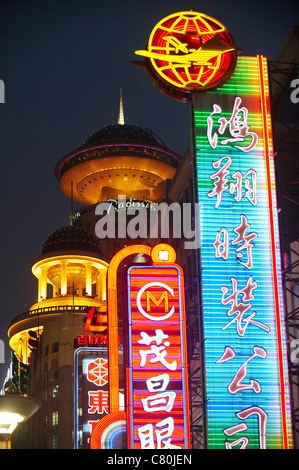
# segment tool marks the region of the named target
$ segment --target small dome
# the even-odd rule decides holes
[[[156,134],[149,130],[143,127],[137,125],[131,124],[111,124],[95,132],[85,141],[84,146],[88,146],[98,144],[109,143],[107,142],[116,143],[138,143],[152,145],[156,145],[167,148],[165,144]]]
[[[44,243],[41,250],[41,256],[47,255],[53,252],[62,251],[66,251],[66,253],[70,251],[83,251],[87,252],[92,253],[98,257],[102,257],[104,253],[98,237],[97,237],[87,230],[78,227],[70,226],[66,226],[68,227],[63,227],[57,230],[50,235]]]

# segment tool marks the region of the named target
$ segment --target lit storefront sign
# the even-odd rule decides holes
[[[280,265],[280,257],[268,82],[266,59],[261,56],[253,57],[239,57],[236,69],[230,80],[216,91],[192,96],[198,188],[198,201],[201,206],[200,220],[201,234],[200,264],[202,277],[202,301],[205,375],[207,407],[207,431],[209,448],[288,448],[292,446],[285,333]]]
[[[108,376],[108,360],[107,356],[94,356],[84,356],[82,360],[82,386],[83,408],[83,446],[86,442],[89,446],[89,439],[93,429],[99,420],[109,413]]]
[[[92,335],[78,335],[75,341],[75,347],[90,346],[99,346],[108,345],[108,335],[98,335],[94,334]]]
[[[136,265],[129,267],[127,275],[128,303],[127,338],[126,356],[127,424],[128,448],[143,449],[177,449],[190,448],[189,410],[187,372],[184,291],[183,274],[181,268],[170,261],[167,262],[169,251],[164,250],[166,261],[161,262],[161,251],[159,261],[152,266]]]
[[[108,352],[107,348],[93,347],[83,347],[76,350],[74,356],[74,447],[86,449],[90,448],[90,438],[93,430],[100,420],[104,418],[109,412],[109,396],[108,363]],[[79,398],[79,387],[82,391]],[[78,371],[82,366],[82,374]]]

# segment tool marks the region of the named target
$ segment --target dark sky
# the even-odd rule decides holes
[[[283,1],[202,0],[198,1],[157,0],[143,1],[59,0],[44,1],[24,0],[0,0],[0,78],[5,82],[5,104],[0,104],[1,220],[1,283],[0,338],[8,345],[7,332],[10,321],[17,315],[30,309],[37,299],[37,281],[31,272],[32,263],[39,254],[42,244],[51,232],[69,223],[70,201],[61,191],[54,175],[54,168],[59,159],[82,144],[92,132],[118,120],[119,89],[123,88],[125,121],[141,125],[157,133],[171,149],[182,155],[189,143],[189,105],[172,100],[153,85],[144,69],[131,65],[131,60],[138,60],[133,51],[145,48],[148,37],[155,24],[167,15],[180,11],[192,9],[216,18],[226,26],[244,55],[265,55],[273,61],[293,25],[299,23],[297,1]],[[9,363],[9,348],[6,346],[6,365],[0,364],[0,389]]]

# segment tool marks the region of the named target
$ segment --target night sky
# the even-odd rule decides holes
[[[225,25],[242,51],[242,55],[262,54],[274,61],[293,24],[299,24],[297,1],[286,0],[282,2],[264,1],[221,0],[181,1],[171,0],[131,1],[57,0],[46,1],[20,0],[0,0],[0,78],[5,84],[5,103],[0,104],[1,219],[1,290],[0,337],[6,344],[5,365],[0,364],[0,390],[9,364],[9,354],[7,330],[12,318],[30,309],[37,299],[37,280],[31,272],[32,263],[39,255],[42,244],[52,231],[69,224],[70,201],[62,192],[54,175],[54,167],[61,157],[82,145],[91,133],[111,123],[117,123],[120,87],[123,91],[125,122],[141,125],[157,133],[170,149],[182,155],[189,144],[189,106],[166,96],[153,85],[145,70],[130,63],[141,59],[133,53],[138,49],[144,49],[149,35],[156,23],[169,14],[190,9],[215,17]]]

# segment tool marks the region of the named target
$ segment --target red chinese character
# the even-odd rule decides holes
[[[108,391],[98,390],[96,391],[88,391],[89,405],[88,413],[90,414],[97,413],[99,414],[108,413]]]
[[[100,337],[98,335],[94,335],[96,336],[93,336],[93,344],[96,345],[100,345]]]
[[[82,345],[86,345],[87,343],[87,336],[85,335],[79,335],[77,336],[78,346],[79,344]]]

